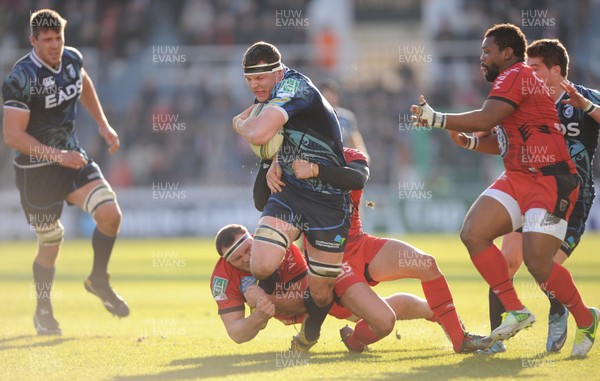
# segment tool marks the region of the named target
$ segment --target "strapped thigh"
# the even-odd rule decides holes
[[[305,237],[304,242],[304,252],[306,260],[308,267],[308,274],[314,276],[324,278],[337,278],[342,272],[341,266],[343,258],[341,258],[339,263],[335,264],[326,263],[319,261],[314,260],[310,258],[306,249],[307,243]]]
[[[83,209],[93,217],[98,207],[103,204],[109,202],[116,202],[116,195],[114,191],[106,184],[102,183],[97,186],[90,191],[86,197],[83,204]]]
[[[275,246],[280,248],[284,252],[289,248],[290,244],[287,235],[279,230],[268,225],[262,224],[257,226],[254,236],[254,240],[267,243]]]

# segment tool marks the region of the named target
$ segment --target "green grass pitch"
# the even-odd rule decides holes
[[[339,380],[470,380],[474,379],[583,380],[597,379],[600,372],[600,348],[596,348],[583,360],[569,359],[575,322],[570,318],[569,336],[562,353],[545,355],[547,302],[524,268],[520,270],[515,282],[517,290],[528,307],[537,315],[538,323],[507,342],[508,352],[491,357],[454,354],[442,330],[435,324],[424,321],[397,322],[396,329],[399,339],[394,334],[373,345],[370,352],[360,355],[349,354],[339,339],[338,329],[346,323],[329,316],[324,325],[321,339],[309,355],[293,356],[286,350],[297,328],[272,321],[253,342],[237,345],[229,339],[216,312],[216,303],[212,300],[208,282],[217,256],[209,239],[179,239],[175,240],[121,240],[117,244],[110,267],[113,285],[129,302],[132,314],[124,319],[112,318],[95,297],[85,291],[82,284],[91,267],[92,255],[89,241],[65,241],[59,260],[54,291],[54,311],[64,333],[59,337],[36,337],[31,318],[35,304],[31,276],[31,266],[36,242],[0,242],[0,276],[2,288],[0,295],[0,380],[222,380],[226,379]],[[457,236],[403,236],[402,238],[434,255],[448,280],[460,315],[469,330],[478,333],[488,333],[487,287],[475,270]],[[568,264],[588,304],[600,307],[600,235],[587,234]],[[414,280],[402,280],[379,285],[376,289],[383,296],[400,291],[422,295],[420,284]]]

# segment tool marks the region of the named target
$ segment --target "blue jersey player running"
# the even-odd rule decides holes
[[[350,203],[348,193],[335,186],[335,177],[327,173],[329,168],[345,166],[340,127],[334,110],[308,78],[295,70],[285,67],[281,62],[281,55],[276,47],[266,42],[257,42],[248,48],[243,57],[244,74],[248,86],[258,102],[265,104],[258,116],[249,117],[255,106],[251,106],[233,118],[233,128],[248,142],[255,145],[265,144],[283,127],[284,142],[276,157],[282,171],[283,190],[270,196],[264,209],[254,236],[250,267],[254,276],[264,282],[273,281],[277,276],[277,269],[291,243],[303,233],[307,239],[305,248],[309,272],[309,295],[305,301],[308,317],[303,324],[300,332],[292,341],[292,350],[306,351],[317,342],[322,324],[333,302],[333,287],[339,274],[350,221]],[[294,174],[294,162],[297,158],[319,164],[320,173],[309,179],[299,179]]]
[[[547,84],[550,95],[555,102],[562,129],[571,158],[577,169],[581,182],[577,200],[569,220],[566,235],[560,248],[554,257],[554,261],[561,264],[569,257],[579,243],[585,229],[585,224],[595,196],[593,177],[593,159],[598,143],[600,124],[600,112],[596,105],[600,103],[600,92],[573,84],[567,80],[569,61],[568,53],[560,41],[555,39],[544,39],[535,41],[527,47],[527,64],[533,68],[539,78]],[[546,292],[550,304],[548,334],[546,348],[547,352],[558,352],[563,346],[567,337],[568,310],[550,294]],[[514,276],[522,263],[522,233],[514,232],[503,237],[502,252],[507,261],[510,275]],[[469,137],[465,135],[454,135],[455,143],[489,153],[498,153],[498,144],[495,137]],[[501,315],[504,309],[497,296],[490,290],[489,297],[491,330],[495,329],[501,322]],[[501,342],[496,342],[487,353],[504,352],[505,348]],[[586,340],[585,333],[578,331],[575,341]]]
[[[119,148],[119,138],[106,119],[92,82],[82,66],[82,55],[75,49],[64,46],[64,31],[67,21],[53,10],[43,9],[31,14],[30,21],[32,51],[18,61],[4,82],[2,90],[4,103],[3,134],[6,144],[16,150],[14,165],[22,207],[29,223],[36,233],[38,241],[38,252],[33,264],[33,272],[37,301],[34,323],[38,335],[59,335],[63,332],[54,316],[50,297],[54,279],[55,265],[64,234],[64,230],[60,220],[64,202],[78,206],[93,217],[97,224],[92,237],[94,256],[92,272],[84,283],[85,289],[100,298],[106,309],[113,314],[122,317],[129,315],[129,307],[110,285],[107,270],[109,260],[121,222],[121,212],[114,193],[99,168],[79,145],[75,133],[75,121],[78,99],[98,124],[100,135],[108,145],[110,155]]]

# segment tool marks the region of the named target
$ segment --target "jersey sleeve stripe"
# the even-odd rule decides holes
[[[272,105],[266,104],[268,105],[264,108],[273,108],[281,112],[285,119],[286,124],[289,119],[289,116],[286,110],[281,107],[277,105]]]
[[[510,105],[516,109],[518,108],[518,105],[514,102],[506,98],[498,96],[490,96],[486,99],[491,100],[497,100],[502,101]]]
[[[5,109],[12,109],[21,111],[26,112],[30,112],[30,110],[28,106],[24,103],[17,101],[6,101],[3,107]],[[22,107],[15,106],[17,104]],[[11,105],[14,104],[16,104],[15,105]]]
[[[218,312],[219,315],[222,315],[228,313],[237,311],[241,311],[245,310],[245,308],[243,304],[238,306],[222,309],[221,308]]]

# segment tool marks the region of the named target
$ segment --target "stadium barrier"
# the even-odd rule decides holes
[[[152,186],[117,190],[118,198],[123,214],[121,237],[138,238],[195,236],[212,237],[220,227],[230,223],[242,223],[253,231],[260,216],[253,206],[251,186],[234,187],[194,186],[185,187],[179,184],[166,183]],[[426,193],[407,193],[399,197],[397,187],[372,184],[365,189],[361,209],[364,231],[391,234],[418,233],[458,233],[465,215],[474,198],[468,195],[449,197],[431,197]],[[33,240],[36,236],[26,223],[16,190],[2,190],[0,194],[0,240],[19,239]],[[95,225],[90,217],[74,207],[65,206],[61,220],[65,226],[67,238],[87,237],[91,235]],[[593,206],[588,222],[588,230],[598,230],[600,226],[600,210]]]

